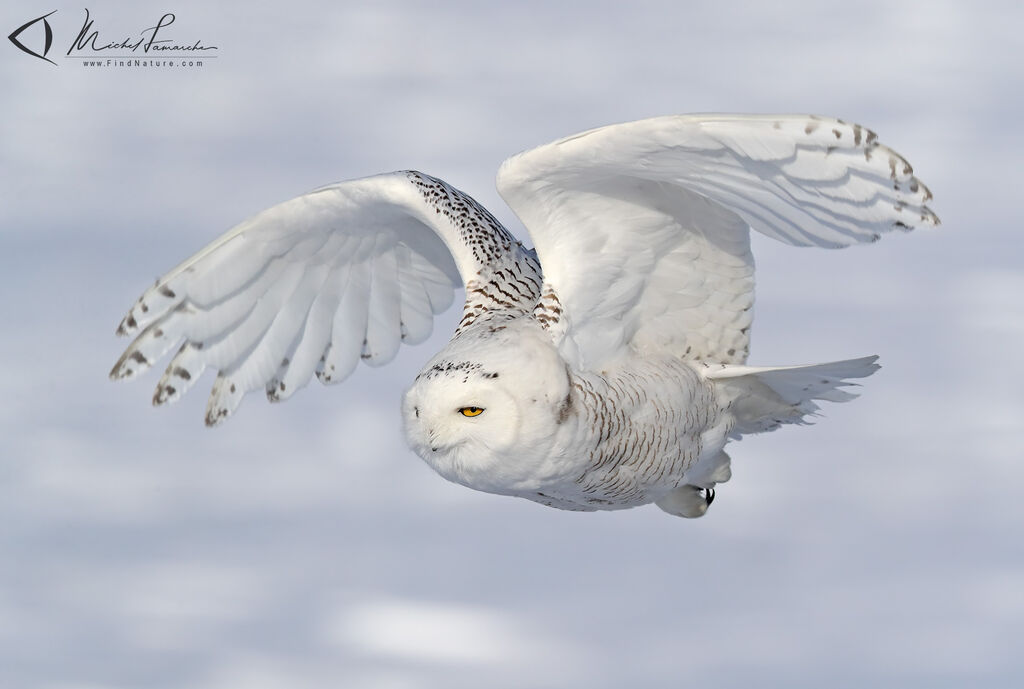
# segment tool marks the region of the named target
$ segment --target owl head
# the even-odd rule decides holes
[[[556,439],[572,415],[569,378],[564,362],[547,334],[528,324],[513,322],[499,328],[473,328],[462,333],[424,367],[402,399],[406,437],[411,447],[445,478],[479,490],[501,493],[518,492],[536,476]]]

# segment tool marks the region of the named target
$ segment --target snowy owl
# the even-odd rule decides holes
[[[610,510],[653,503],[675,516],[704,515],[718,485],[731,477],[728,440],[801,422],[818,409],[816,400],[847,401],[854,396],[841,388],[876,371],[875,356],[811,366],[747,367],[754,288],[750,228],[791,245],[836,248],[878,240],[882,233],[940,222],[926,204],[932,195],[905,160],[864,127],[828,117],[711,115],[661,117],[592,129],[516,155],[500,165],[497,189],[528,230],[536,248],[528,249],[474,199],[439,179],[417,171],[402,171],[332,184],[266,210],[238,225],[158,280],[133,306],[116,331],[137,336],[110,372],[115,380],[136,375],[180,344],[155,390],[154,406],[177,400],[209,369],[218,371],[206,411],[206,424],[218,425],[254,390],[263,388],[271,401],[285,400],[316,375],[323,384],[341,382],[361,360],[375,367],[391,361],[402,342],[422,343],[461,285],[466,291],[461,320],[450,343],[423,367],[402,399],[404,427],[409,446],[443,477],[473,489],[523,498],[567,510]]]

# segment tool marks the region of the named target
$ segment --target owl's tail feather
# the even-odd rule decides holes
[[[806,417],[815,415],[819,408],[815,400],[842,402],[854,399],[857,395],[840,388],[857,384],[847,380],[868,377],[881,367],[876,363],[877,355],[860,358],[814,365],[783,367],[753,367],[738,365],[711,366],[704,372],[708,378],[714,380],[725,400],[732,402],[731,410],[737,420],[730,437],[774,430],[783,424],[798,424],[809,423]]]

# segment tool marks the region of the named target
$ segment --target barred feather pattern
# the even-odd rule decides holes
[[[456,336],[481,318],[512,319],[531,310],[539,297],[542,277],[541,267],[534,251],[527,249],[488,211],[471,197],[439,179],[416,171],[407,171],[410,181],[419,189],[428,205],[452,222],[461,244],[469,249],[479,267],[476,277],[466,281],[466,298],[461,319],[456,330]]]
[[[623,509],[652,502],[672,490],[689,482],[688,471],[697,466],[704,457],[705,446],[717,453],[717,443],[730,432],[734,420],[716,395],[714,386],[691,366],[673,357],[632,361],[632,366],[602,374],[571,375],[571,396],[567,403],[567,413],[577,415],[579,433],[574,445],[584,469],[569,487],[563,484],[561,493],[538,493],[530,498],[545,504],[571,510]]]

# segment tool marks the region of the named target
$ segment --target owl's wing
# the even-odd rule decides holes
[[[153,400],[155,406],[178,399],[207,368],[219,371],[207,406],[206,424],[215,425],[235,410],[245,394],[262,387],[272,401],[284,399],[307,384],[314,372],[323,383],[337,382],[348,376],[360,359],[375,367],[393,359],[401,342],[419,343],[430,335],[434,316],[450,307],[455,288],[466,283],[468,296],[462,327],[483,314],[500,311],[521,313],[534,307],[540,287],[539,266],[498,221],[471,198],[437,179],[411,170],[333,184],[272,207],[240,224],[161,278],[141,296],[117,328],[120,335],[137,335],[113,368],[109,376],[116,380],[139,374],[172,349],[181,345],[158,384]],[[517,281],[516,298],[490,294],[495,272]]]
[[[517,155],[504,162],[498,174],[498,190],[529,230],[544,269],[543,295],[536,313],[577,366],[597,367],[628,346],[671,351],[682,357],[728,363],[744,363],[748,350],[754,282],[749,227],[792,245],[834,248],[874,241],[890,230],[938,224],[938,219],[925,204],[932,196],[904,159],[880,143],[871,130],[835,119],[812,116],[687,115],[663,117],[593,129]]]

